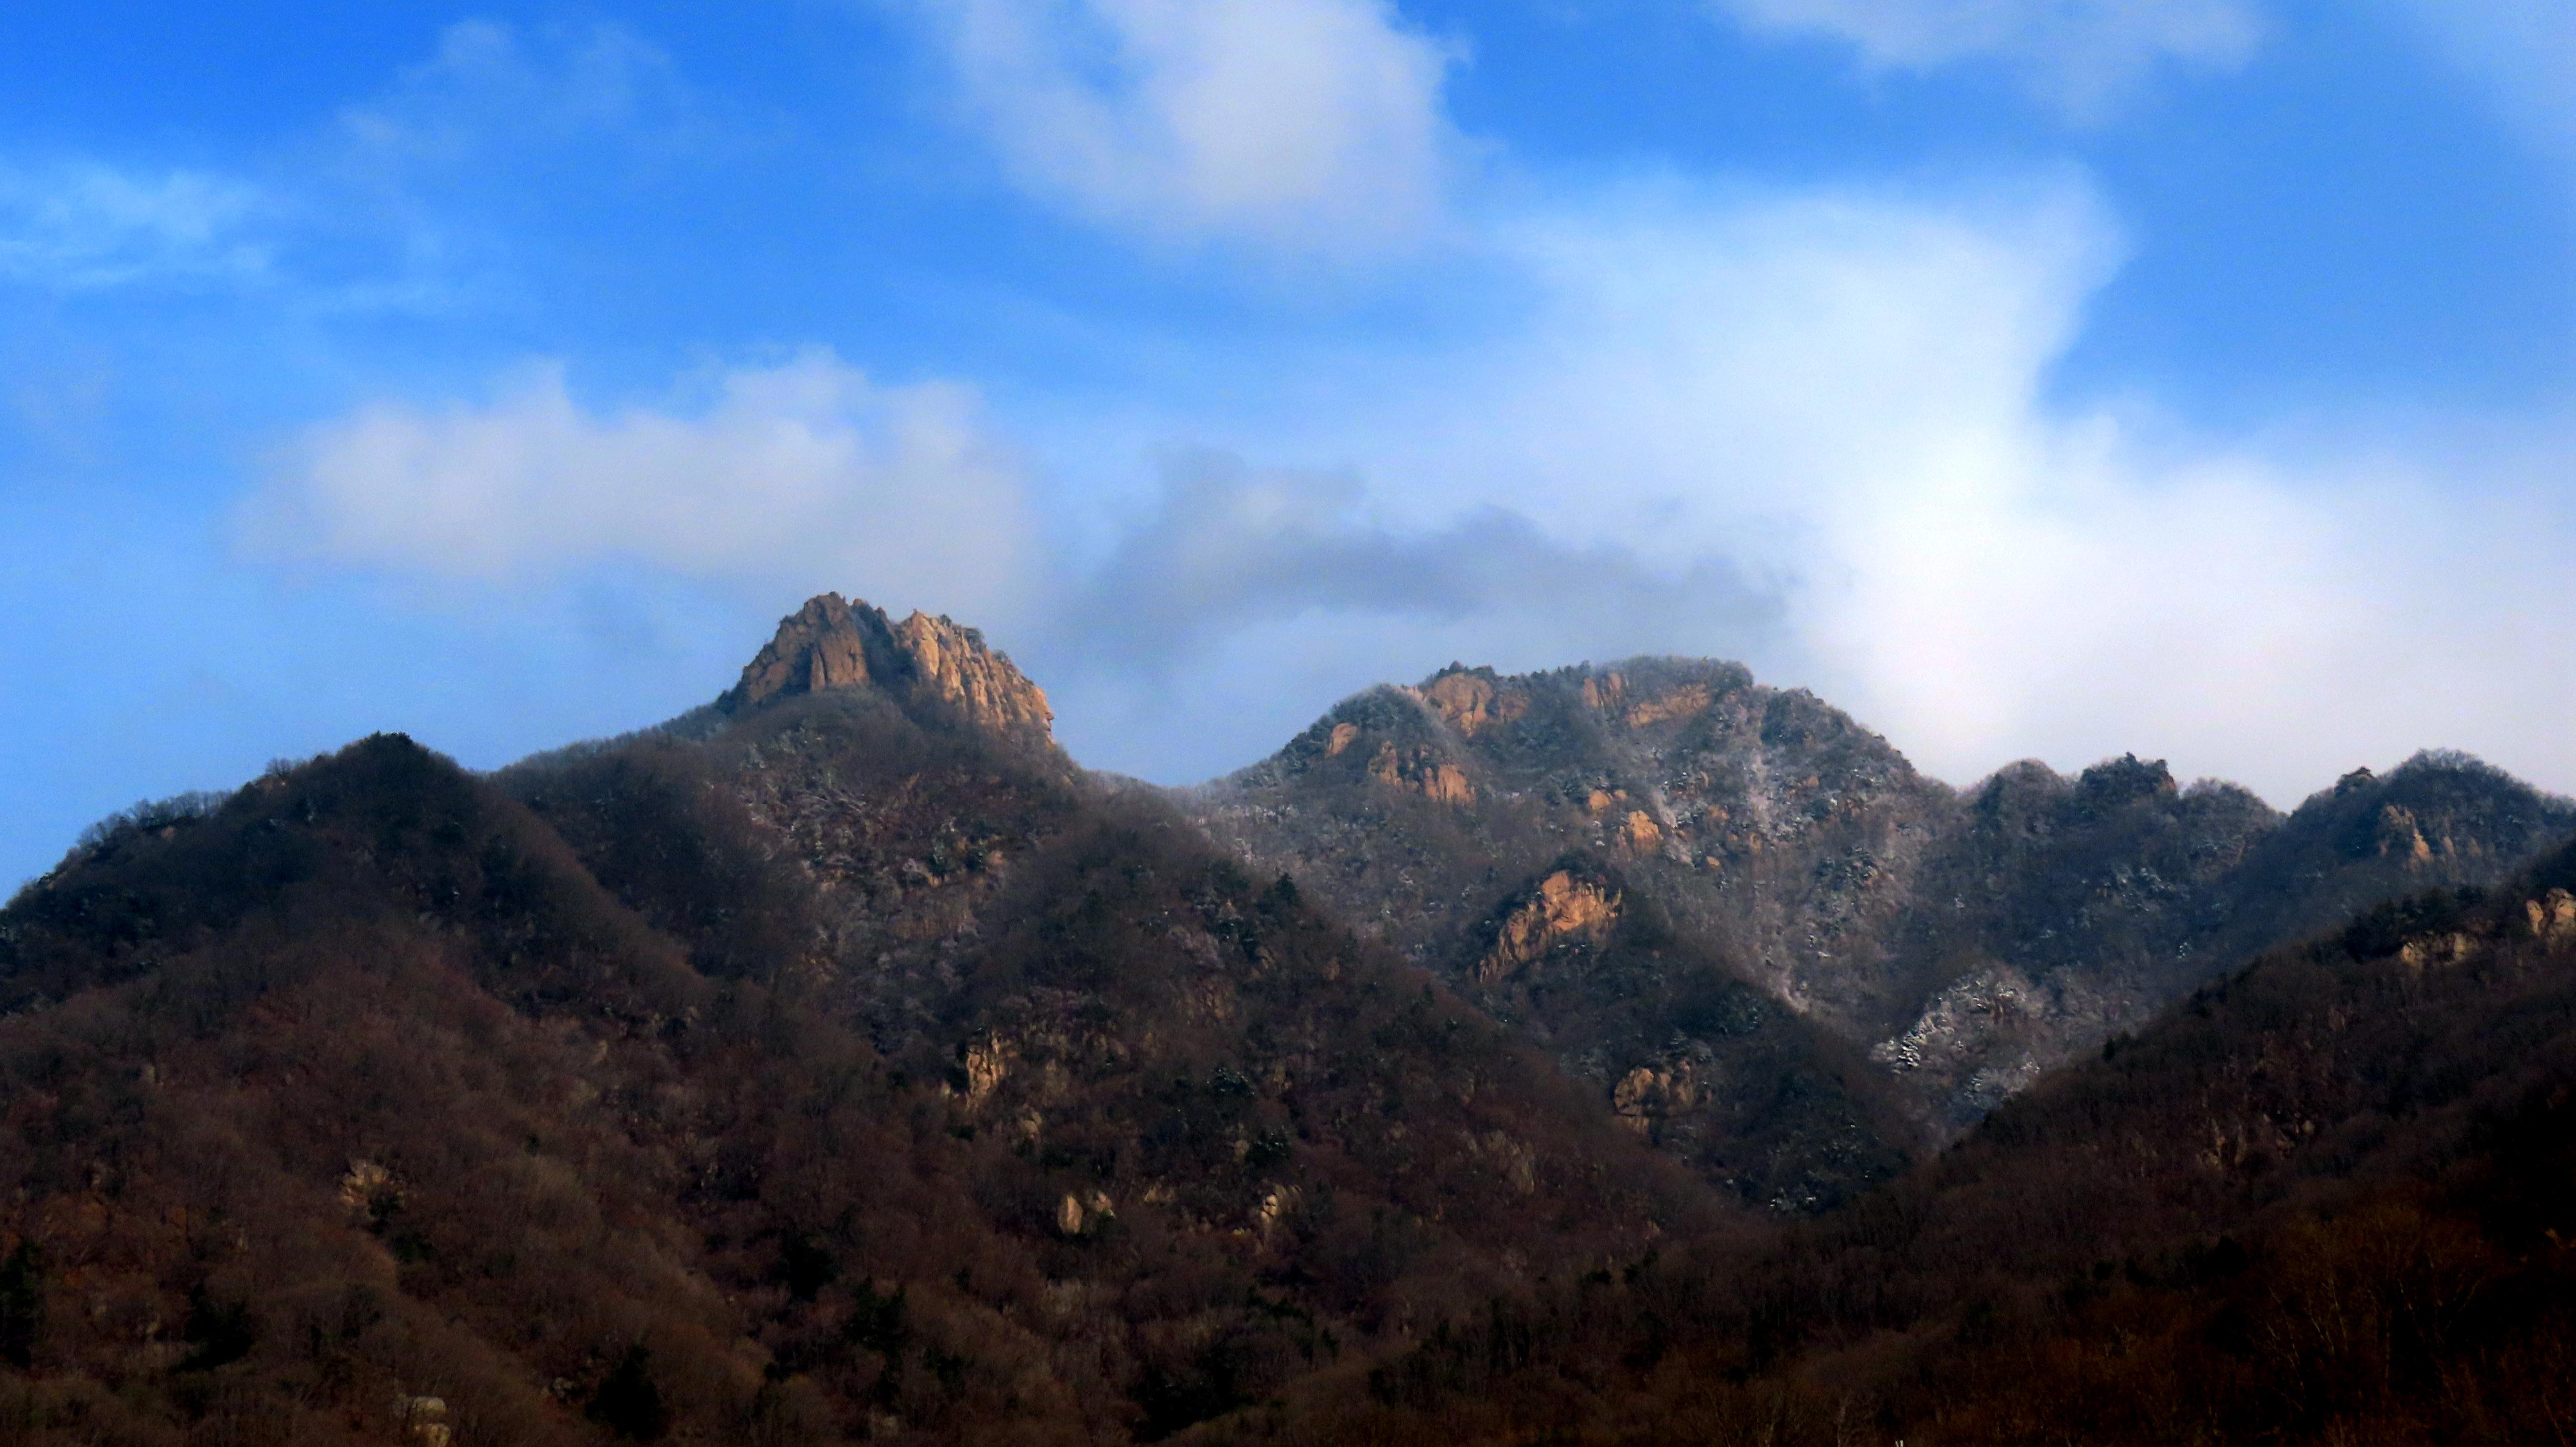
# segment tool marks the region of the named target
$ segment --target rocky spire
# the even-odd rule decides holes
[[[1021,674],[1006,656],[988,648],[979,630],[916,611],[899,624],[873,606],[824,593],[781,621],[775,636],[746,667],[737,686],[719,701],[726,710],[740,712],[780,696],[874,687],[903,703],[932,703],[998,735],[1049,737],[1052,713],[1044,693]]]

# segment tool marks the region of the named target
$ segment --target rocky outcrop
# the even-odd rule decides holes
[[[1470,670],[1454,665],[1413,692],[1449,725],[1471,740],[1490,726],[1515,720],[1527,711],[1530,702],[1527,692],[1499,689],[1491,670]]]
[[[1003,655],[988,648],[979,630],[916,611],[899,623],[871,605],[824,593],[781,621],[775,636],[746,667],[737,686],[719,701],[725,711],[739,713],[779,697],[872,688],[904,704],[928,704],[995,735],[1046,739],[1050,735],[1052,712],[1045,695]]]
[[[2533,936],[2553,946],[2576,940],[2576,898],[2563,888],[2552,888],[2540,897],[2525,902],[2527,920]]]
[[[1370,775],[1383,785],[1421,794],[1436,802],[1459,805],[1471,803],[1476,794],[1462,767],[1423,750],[1401,751],[1390,742],[1382,745],[1370,763]]]
[[[1613,1090],[1611,1102],[1614,1113],[1622,1127],[1652,1139],[1661,1121],[1693,1110],[1700,1102],[1703,1091],[1693,1062],[1686,1060],[1662,1068],[1641,1064],[1622,1076]]]
[[[1577,877],[1572,870],[1561,868],[1549,874],[1535,889],[1503,915],[1495,940],[1478,965],[1477,977],[1488,984],[1505,978],[1541,957],[1561,941],[1576,937],[1599,940],[1619,918],[1620,893],[1597,880]]]

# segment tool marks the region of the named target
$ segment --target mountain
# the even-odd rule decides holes
[[[724,694],[663,726],[474,774],[397,734],[105,821],[0,912],[0,1440],[44,1445],[946,1442],[2522,1442],[2566,1432],[2576,1160],[2576,873],[2567,806],[2457,756],[2350,777],[2290,815],[2128,757],[2066,779],[2030,764],[1954,792],[1828,706],[1717,664],[1651,661],[1512,679],[1465,669],[1354,699],[1245,775],[1178,795],[1086,773],[1052,741],[1046,696],[970,627],[825,595],[787,618]]]
[[[2430,887],[2491,884],[2576,829],[2576,808],[2462,756],[2423,754],[2381,778],[2359,770],[2284,818],[2246,790],[2212,781],[2181,787],[2162,764],[2125,756],[2066,778],[2037,763],[2016,764],[1962,792],[1921,775],[1885,740],[1804,691],[1766,688],[1739,666],[1670,658],[1517,676],[1452,666],[1415,687],[1380,687],[1342,702],[1268,760],[1182,797],[1211,835],[1265,871],[1284,871],[1353,922],[1527,1029],[1607,1100],[1727,1048],[1692,1003],[1642,1010],[1665,986],[1613,963],[1592,965],[1583,984],[1501,942],[1519,900],[1560,874],[1616,871],[1627,910],[1657,909],[1677,934],[1821,1033],[1867,1055],[1928,1139],[1947,1138],[2035,1079],[2264,948],[2338,923],[2381,899]]]
[[[0,1175],[0,1435],[28,1443],[757,1441],[1120,1441],[1155,1438],[1320,1375],[1355,1373],[1432,1323],[1706,1229],[1720,1207],[1469,1005],[1271,880],[1252,878],[1151,797],[1096,788],[1045,739],[1043,699],[967,630],[824,599],[791,619],[724,700],[667,728],[474,776],[399,736],[380,736],[209,799],[117,821],[0,911]]]

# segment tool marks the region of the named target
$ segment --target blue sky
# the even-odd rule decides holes
[[[1956,783],[2026,755],[2069,768],[2130,749],[2291,802],[2352,766],[2462,746],[2558,789],[2576,788],[2576,651],[2566,644],[2576,521],[2576,11],[2527,0],[754,0],[750,4],[77,6],[34,0],[0,14],[0,654],[0,877],[45,869],[84,822],[141,797],[236,783],[268,761],[399,728],[478,766],[663,718],[721,690],[780,613],[825,588],[979,623],[1052,692],[1064,741],[1084,763],[1180,782],[1251,761],[1350,689],[1464,660],[1520,669],[1653,651],[1734,657],[1841,704]]]

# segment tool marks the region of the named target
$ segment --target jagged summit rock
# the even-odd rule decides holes
[[[1005,655],[989,648],[979,630],[916,611],[897,624],[881,609],[826,592],[782,620],[774,637],[745,668],[738,684],[718,701],[727,712],[739,713],[779,697],[873,687],[904,703],[926,702],[953,711],[972,724],[998,735],[1050,738],[1052,711],[1044,692],[1024,676]]]

